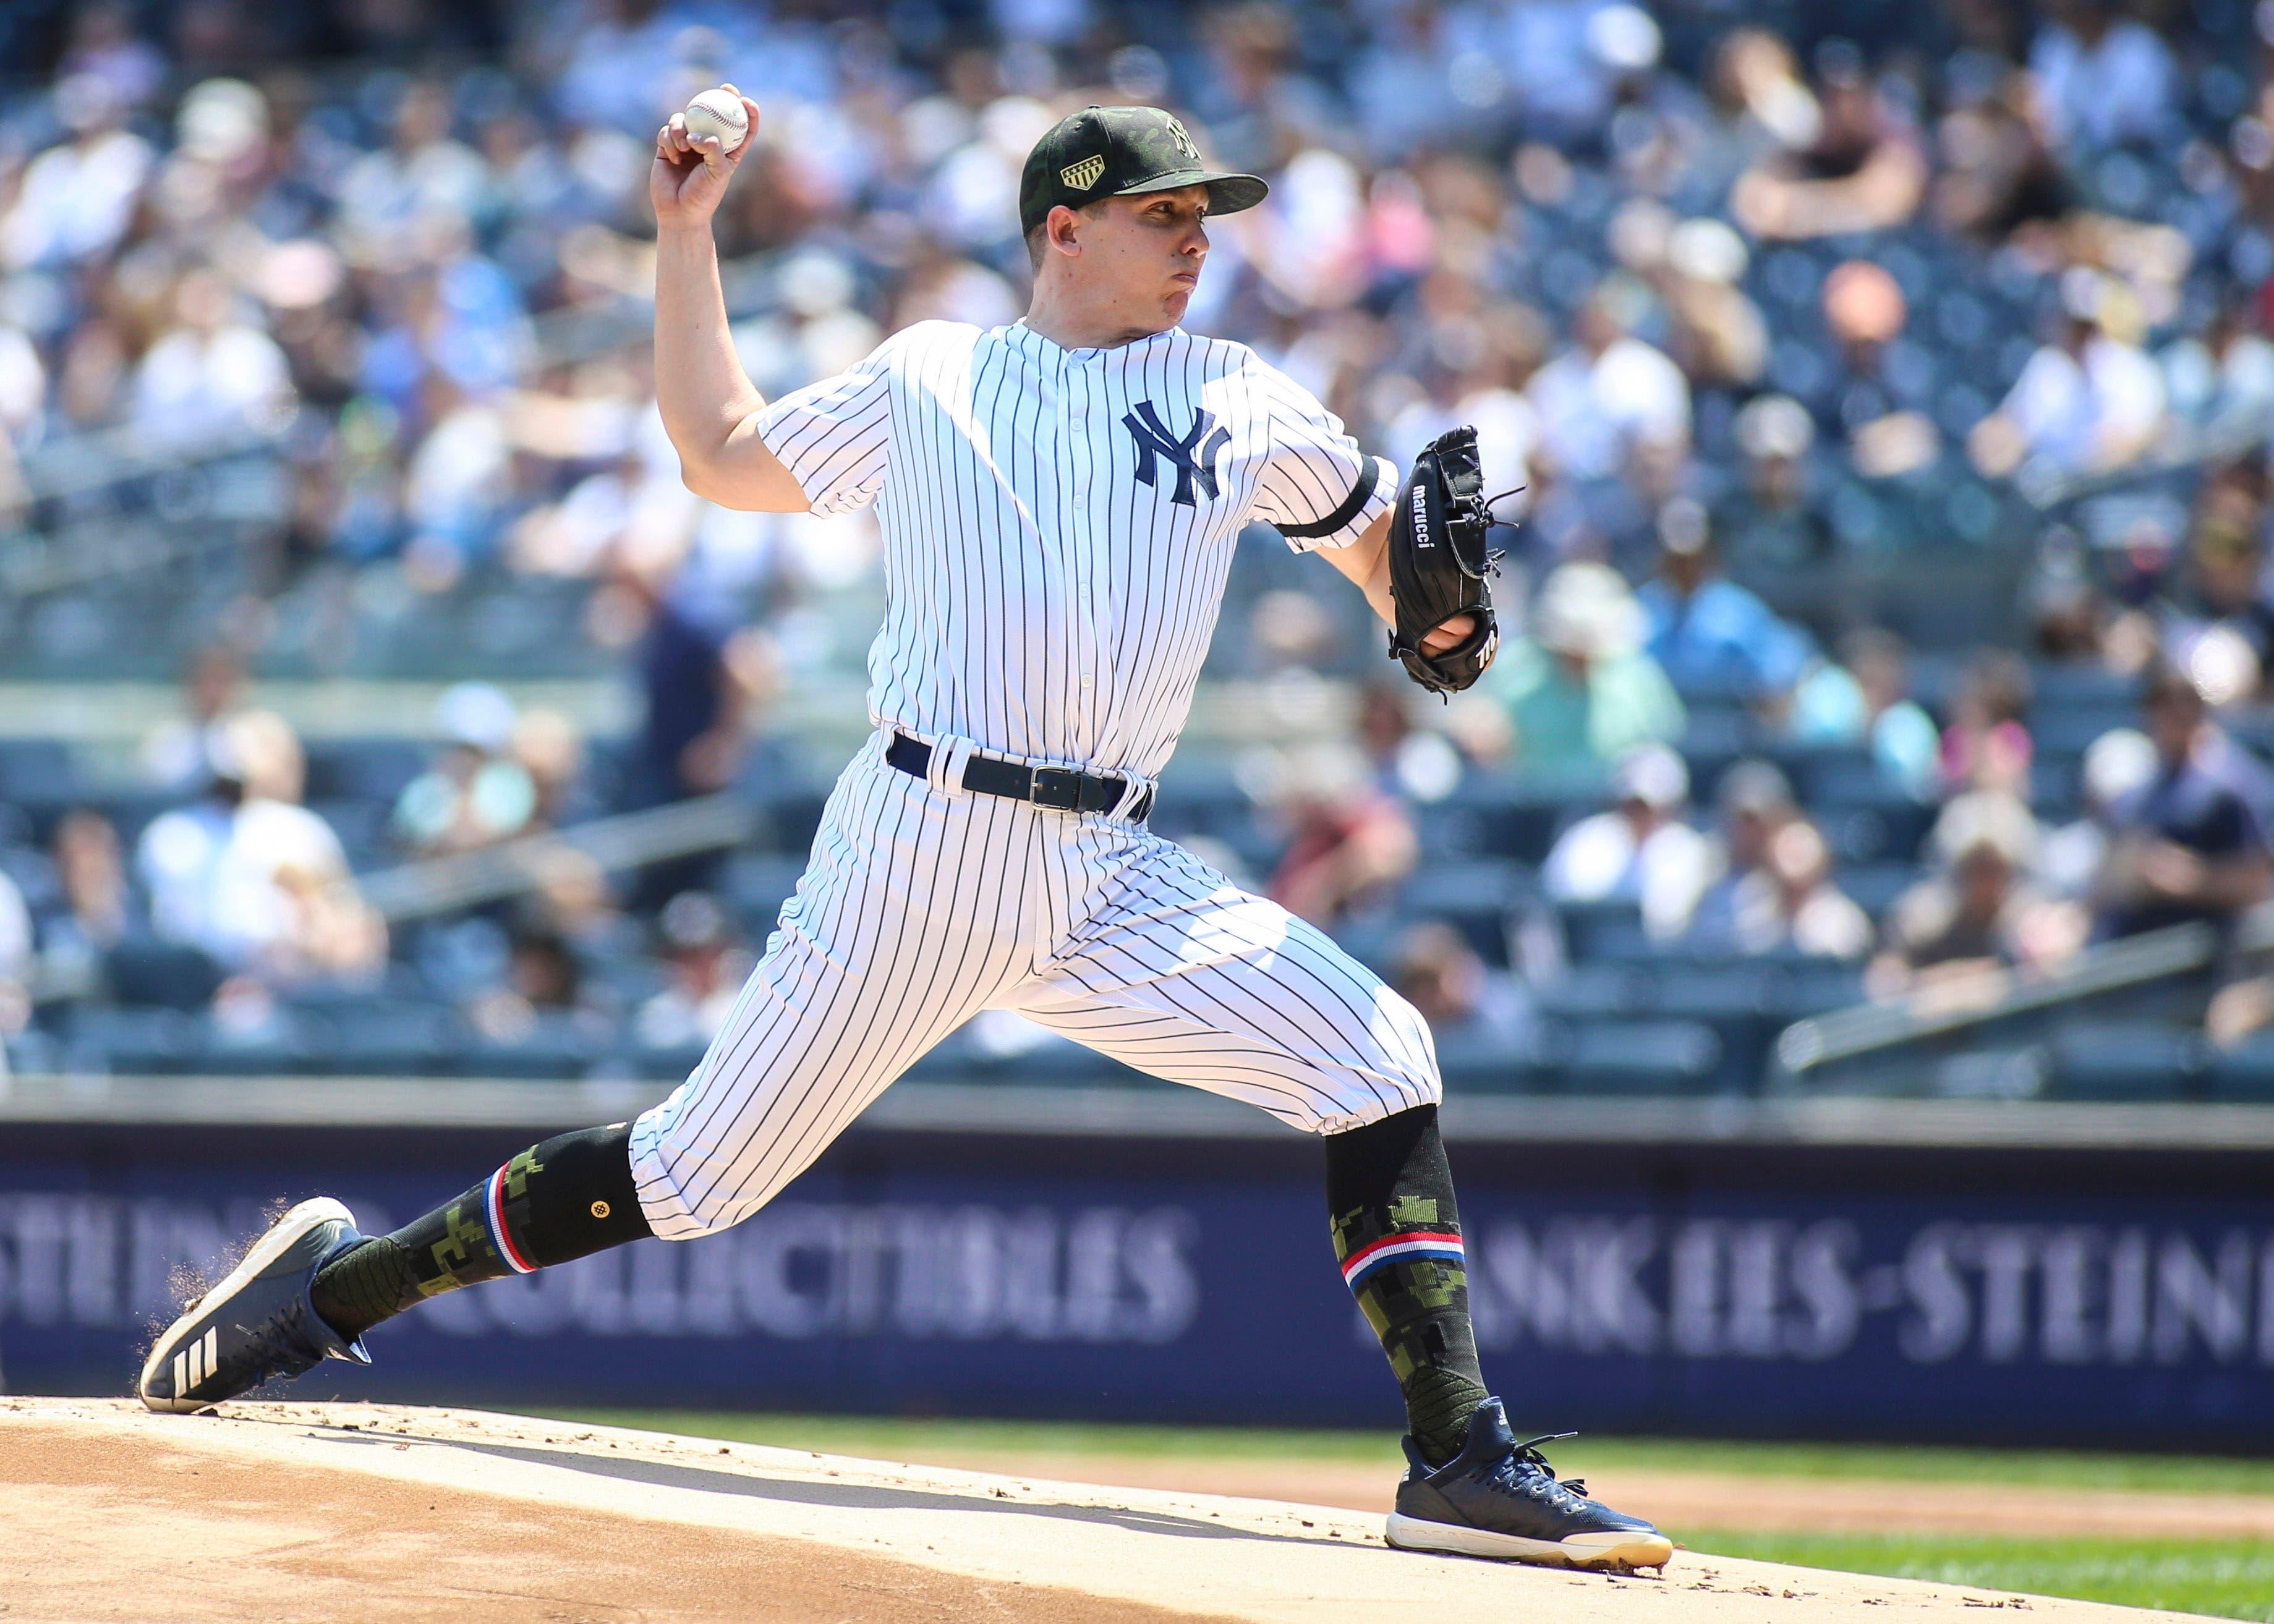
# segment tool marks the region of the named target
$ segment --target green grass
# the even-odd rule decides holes
[[[2180,1544],[2074,1538],[2015,1540],[1920,1535],[1805,1536],[1706,1532],[1684,1541],[1694,1550],[1764,1560],[2218,1616],[2274,1624],[2274,1546],[2257,1542],[2210,1541]]]
[[[920,1459],[926,1453],[1027,1451],[1143,1457],[1231,1458],[1256,1462],[1375,1463],[1403,1470],[1396,1440],[1387,1432],[891,1418],[670,1410],[580,1410],[563,1415],[591,1423],[679,1432],[850,1455]],[[2274,1460],[1899,1446],[1788,1444],[1581,1436],[1551,1447],[1550,1456],[1566,1475],[1635,1470],[1703,1470],[1776,1477],[2014,1484],[2077,1488],[2274,1494]]]
[[[2193,1613],[2274,1624],[2274,1545],[2232,1540],[2131,1542],[2091,1538],[1981,1538],[1931,1535],[1805,1536],[1682,1531],[1692,1550],[1780,1562]],[[1384,1432],[884,1418],[656,1410],[564,1411],[564,1418],[832,1453],[923,1462],[986,1454],[1234,1460],[1261,1464],[1370,1465],[1390,1475],[1402,1468],[1394,1438]],[[1560,1471],[1614,1476],[1621,1470],[1698,1470],[1809,1479],[1842,1478],[2274,1495],[2274,1461],[1939,1447],[1749,1443],[1583,1437],[1553,1447]]]

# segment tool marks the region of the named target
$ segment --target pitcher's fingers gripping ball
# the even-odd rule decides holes
[[[702,93],[659,130],[649,190],[659,227],[705,225],[717,209],[736,168],[749,151],[760,115],[757,105],[728,84]]]
[[[1414,680],[1441,695],[1470,688],[1496,654],[1499,635],[1489,589],[1495,559],[1486,548],[1490,519],[1482,493],[1481,464],[1473,426],[1464,425],[1444,432],[1419,455],[1400,492],[1390,524],[1388,549],[1396,621],[1389,638],[1389,654],[1401,660]],[[1448,647],[1432,635],[1463,616],[1470,617],[1467,634]]]

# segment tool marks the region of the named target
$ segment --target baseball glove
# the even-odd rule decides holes
[[[1445,432],[1420,453],[1399,494],[1388,537],[1390,587],[1397,614],[1388,649],[1419,684],[1442,695],[1466,688],[1477,680],[1495,655],[1499,636],[1488,585],[1499,556],[1487,550],[1489,517],[1482,492],[1482,472],[1474,427],[1465,425]],[[1474,630],[1457,645],[1433,655],[1422,652],[1422,639],[1450,619],[1463,613],[1475,616]]]

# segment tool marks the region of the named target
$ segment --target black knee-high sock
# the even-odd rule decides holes
[[[1335,1244],[1346,1281],[1384,1347],[1404,1396],[1412,1436],[1433,1466],[1459,1453],[1470,1417],[1488,1394],[1483,1384],[1468,1310],[1465,1261],[1450,1175],[1434,1105],[1408,1109],[1361,1128],[1326,1137],[1328,1199]]]
[[[369,1237],[323,1267],[311,1285],[312,1303],[324,1320],[348,1340],[429,1297],[466,1285],[566,1261],[651,1235],[637,1198],[629,1167],[628,1124],[558,1136],[521,1153],[461,1196],[385,1237]]]

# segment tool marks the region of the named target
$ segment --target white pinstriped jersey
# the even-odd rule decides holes
[[[772,1198],[915,1060],[982,1010],[1005,1009],[1144,1071],[1251,1103],[1306,1132],[1337,1132],[1440,1097],[1433,1041],[1420,1013],[1322,933],[1136,821],[1111,813],[1070,814],[962,788],[953,774],[914,776],[887,764],[886,730],[1095,771],[1157,775],[1185,720],[1240,530],[1253,518],[1274,523],[1297,548],[1345,545],[1387,508],[1397,481],[1308,394],[1241,346],[1171,331],[1118,348],[1066,350],[1020,324],[988,331],[937,321],[911,327],[850,372],[781,398],[761,414],[759,431],[823,515],[876,503],[885,545],[888,610],[870,658],[874,731],[825,803],[808,868],[728,1019],[687,1082],[634,1124],[631,1159],[644,1213],[658,1235],[687,1239],[739,1222]]]
[[[1347,545],[1386,508],[1397,488],[1394,470],[1363,453],[1315,397],[1242,345],[1173,329],[1118,347],[1066,350],[1020,323],[987,330],[931,320],[902,330],[850,371],[780,397],[760,413],[759,432],[823,515],[855,511],[874,500],[885,545],[887,610],[869,658],[871,718],[927,739],[963,738],[992,753],[1155,777],[1169,757],[1189,710],[1239,532],[1254,519],[1276,524],[1298,550]]]

